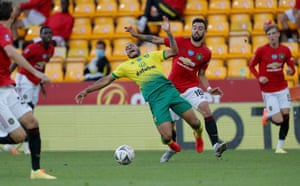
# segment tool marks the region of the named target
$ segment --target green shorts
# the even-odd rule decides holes
[[[171,122],[172,120],[170,112],[170,107],[176,114],[180,115],[188,110],[192,108],[191,104],[181,97],[179,93],[176,88],[172,85],[168,85],[168,86],[161,87],[161,88],[152,93],[148,100],[155,124],[157,126],[165,122]]]

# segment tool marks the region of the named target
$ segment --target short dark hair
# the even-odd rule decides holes
[[[104,49],[106,48],[106,43],[102,40],[98,40],[96,44],[99,45],[97,44],[103,45]]]
[[[205,19],[201,18],[195,18],[194,20],[193,18],[192,25],[195,23],[203,23],[205,27],[205,30],[207,30],[207,23]]]
[[[280,31],[278,26],[276,24],[272,24],[270,25],[264,26],[264,30],[266,34],[269,30],[270,30],[274,28],[278,31]]]
[[[13,10],[12,3],[13,2],[3,1],[0,0],[0,19],[1,21],[5,21],[9,19]]]
[[[51,29],[49,26],[42,26],[40,29],[40,34],[42,34],[43,30],[48,29],[52,30]]]

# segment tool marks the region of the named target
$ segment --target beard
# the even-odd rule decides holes
[[[192,35],[192,40],[196,42],[198,42],[202,40],[204,36],[203,35],[201,36],[196,35]]]

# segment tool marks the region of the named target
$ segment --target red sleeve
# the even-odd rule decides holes
[[[260,61],[260,56],[259,58],[260,53],[259,50],[260,52],[259,48],[258,48],[255,53],[251,60],[250,59],[249,68],[250,72],[257,78],[259,77],[258,71],[257,71],[255,67],[256,67],[256,66]]]
[[[28,2],[21,3],[21,5],[20,6],[22,10],[35,8],[36,7],[38,6],[40,2],[39,1],[41,0],[31,0]]]
[[[295,69],[295,62],[293,56],[291,55],[291,51],[289,50],[288,49],[286,55],[287,53],[287,62],[286,62],[289,67],[293,70],[293,74],[294,74],[296,70]]]

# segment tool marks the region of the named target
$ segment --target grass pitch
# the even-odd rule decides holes
[[[201,154],[191,150],[185,150],[177,154],[167,163],[158,163],[163,151],[135,151],[136,156],[132,164],[126,166],[120,165],[114,161],[113,155],[113,151],[73,152],[43,152],[41,165],[48,173],[58,177],[58,180],[30,180],[29,175],[30,171],[29,156],[23,155],[14,156],[4,152],[0,153],[0,185],[11,186],[222,186],[298,186],[300,183],[300,150],[289,150],[287,154],[274,154],[274,150],[229,150],[225,152],[222,159],[216,159],[212,151],[208,150]]]

